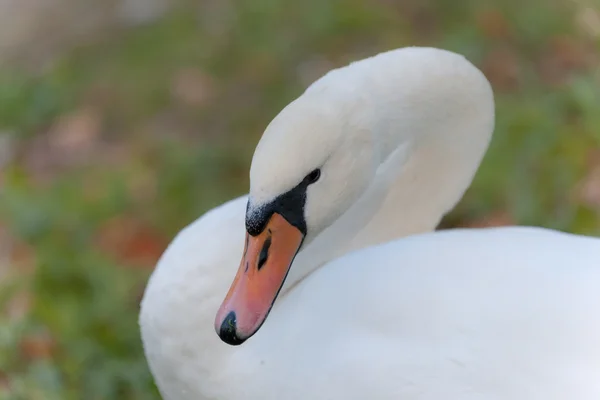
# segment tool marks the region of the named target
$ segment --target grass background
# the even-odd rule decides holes
[[[537,0],[524,1],[414,0],[346,0],[290,2],[270,0],[212,1],[183,4],[152,24],[115,31],[65,52],[44,68],[0,66],[0,400],[159,399],[142,354],[137,324],[138,305],[146,281],[157,259],[176,232],[211,207],[247,191],[249,159],[264,128],[277,112],[327,70],[378,52],[409,45],[431,45],[463,53],[483,70],[494,86],[497,104],[497,126],[491,147],[472,186],[461,203],[443,222],[443,227],[529,224],[600,236],[600,9],[597,1]]]

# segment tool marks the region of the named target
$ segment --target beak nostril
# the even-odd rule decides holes
[[[271,238],[269,235],[265,241],[259,255],[258,266],[258,270],[259,270],[263,267],[267,260],[268,256],[269,249],[271,244]]]
[[[243,343],[245,339],[239,337],[237,333],[237,321],[235,312],[231,311],[224,319],[221,324],[220,329],[218,333],[222,341],[230,345],[239,345]]]

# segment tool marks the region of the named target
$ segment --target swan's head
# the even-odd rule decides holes
[[[443,151],[454,152],[462,137],[475,130],[488,130],[493,114],[493,102],[487,81],[475,67],[456,54],[434,49],[417,49],[385,54],[331,72],[311,86],[302,96],[290,104],[269,124],[256,149],[250,171],[250,191],[246,214],[246,241],[243,256],[236,276],[216,318],[215,328],[222,340],[228,344],[239,345],[256,333],[266,319],[298,252],[351,208],[381,174],[379,168],[396,154],[394,150],[410,148],[415,144],[427,143],[434,133],[445,132],[447,138],[441,140]],[[490,131],[471,141],[472,151],[457,156],[465,161],[464,183],[456,183],[458,195],[468,184],[487,146]]]
[[[306,96],[291,103],[268,126],[255,151],[250,170],[250,190],[246,221],[247,232],[252,236],[257,236],[266,229],[272,215],[277,214],[281,216],[302,235],[304,245],[309,242],[347,210],[369,183],[377,166],[370,132],[362,128],[365,124],[356,120],[358,113],[352,113],[360,105],[356,102],[344,102],[321,96],[316,97]]]
[[[286,107],[268,126],[255,151],[250,170],[250,190],[246,216],[246,242],[242,261],[233,285],[217,316],[216,329],[222,339],[229,344],[240,344],[257,331],[264,321],[285,279],[296,254],[348,209],[365,190],[375,171],[374,155],[369,133],[357,128],[345,114],[345,109],[329,110],[311,102],[308,98],[300,98]]]

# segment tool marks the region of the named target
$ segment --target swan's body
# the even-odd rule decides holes
[[[251,174],[250,207],[246,214],[247,197],[238,198],[209,212],[179,234],[162,257],[147,287],[140,319],[146,355],[160,391],[166,400],[376,400],[506,400],[598,400],[600,391],[600,240],[535,228],[508,228],[428,233],[462,195],[486,149],[493,126],[493,104],[487,81],[461,57],[437,49],[404,49],[388,53],[318,81],[303,96],[328,116],[323,120],[301,101],[281,114],[268,129],[256,152]],[[255,204],[261,204],[293,186],[295,181],[314,168],[315,153],[295,161],[289,152],[278,157],[277,169],[271,171],[265,155],[290,146],[301,154],[310,145],[285,129],[309,132],[322,128],[335,135],[334,118],[344,119],[343,135],[373,129],[372,135],[350,142],[364,147],[366,155],[353,153],[360,168],[334,150],[323,168],[323,179],[331,184],[308,189],[306,204],[306,246],[301,248],[270,314],[258,332],[237,348],[221,342],[212,324],[244,252],[244,223]],[[391,91],[405,89],[405,95],[391,94],[377,83],[387,79],[367,73],[383,62],[410,79],[388,83]],[[375,109],[365,85],[338,85],[339,77],[355,77],[383,99],[381,105],[397,102],[397,115]],[[370,185],[336,188],[336,182],[354,179],[370,166],[362,179]],[[340,212],[324,210],[323,200],[331,200]],[[347,152],[348,142],[335,142],[333,146]],[[302,123],[303,109],[314,119]],[[440,137],[430,136],[443,128],[447,133]],[[438,114],[428,114],[423,107],[435,108]],[[328,147],[327,138],[317,146]],[[455,85],[442,80],[456,79]],[[431,118],[420,126],[421,118]],[[441,94],[433,93],[439,84]]]

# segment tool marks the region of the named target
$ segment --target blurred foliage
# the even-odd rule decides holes
[[[444,221],[443,227],[529,224],[588,234],[600,235],[600,91],[600,34],[598,10],[582,2],[546,0],[492,2],[460,0],[417,1],[367,0],[286,2],[273,0],[209,1],[177,9],[156,23],[116,33],[62,55],[53,66],[37,71],[6,67],[0,70],[0,146],[7,148],[0,153],[0,266],[3,281],[0,300],[5,309],[0,318],[0,399],[158,399],[142,353],[137,324],[138,304],[148,275],[173,234],[208,209],[247,190],[247,171],[255,143],[270,120],[308,84],[333,67],[392,48],[413,45],[433,45],[462,53],[483,69],[495,88],[497,103],[497,127],[492,145],[472,186],[461,203]]]

